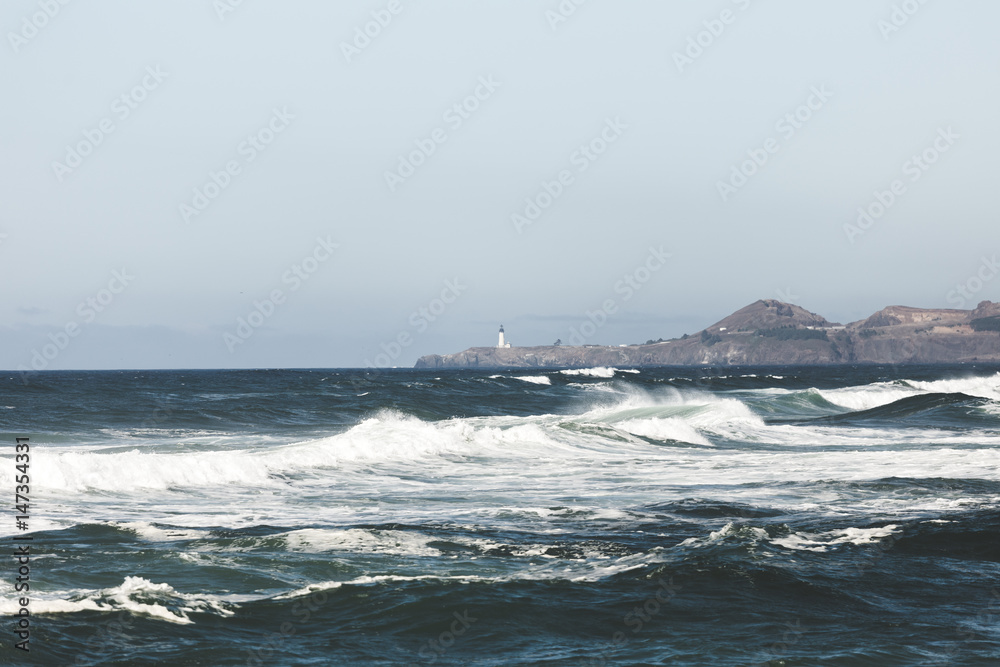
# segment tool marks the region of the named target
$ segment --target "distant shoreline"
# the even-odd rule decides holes
[[[775,300],[759,300],[693,335],[661,342],[627,346],[571,345],[520,347],[474,347],[455,354],[422,356],[413,368],[554,368],[625,367],[790,366],[841,366],[861,364],[932,365],[1000,363],[1000,304],[984,301],[973,310],[912,308],[892,305],[863,320],[840,326],[800,307]]]

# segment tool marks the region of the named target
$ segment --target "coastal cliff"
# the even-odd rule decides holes
[[[873,363],[916,364],[1000,362],[1000,303],[984,301],[974,310],[930,309],[890,306],[859,322],[840,325],[792,304],[762,299],[739,310],[702,331],[684,338],[649,344],[620,347],[602,346],[475,347],[455,354],[423,356],[415,363],[417,368],[593,367],[597,366],[806,365]]]

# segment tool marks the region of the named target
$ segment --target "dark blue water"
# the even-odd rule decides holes
[[[12,554],[15,536],[31,536],[30,655],[12,648],[18,603],[12,557],[0,574],[0,664],[262,665],[1000,665],[1000,368],[866,367],[860,368],[590,369],[586,371],[156,371],[39,373],[26,385],[13,372],[0,380],[0,490],[14,499],[15,437],[30,437],[31,506],[28,531],[18,531],[12,508],[0,532]]]

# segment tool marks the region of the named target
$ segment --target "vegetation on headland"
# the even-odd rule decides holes
[[[987,317],[974,319],[970,322],[970,326],[976,331],[991,331],[1000,332],[1000,316]]]
[[[786,327],[778,327],[780,328],[758,329],[754,335],[770,338],[774,338],[781,341],[796,340],[810,340],[814,339],[823,340],[829,340],[827,331],[821,329],[817,329]]]

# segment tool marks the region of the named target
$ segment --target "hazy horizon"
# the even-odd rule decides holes
[[[0,369],[37,369],[358,368],[404,339],[389,366],[411,367],[419,356],[494,344],[500,323],[515,347],[562,342],[610,298],[617,308],[587,344],[630,344],[694,333],[758,299],[780,299],[846,325],[889,305],[972,309],[982,300],[999,300],[991,183],[1000,137],[995,118],[1000,96],[1000,53],[992,32],[1000,7],[980,0],[949,5],[902,0],[824,4],[743,0],[676,4],[513,0],[500,5],[392,0],[331,5],[309,0],[274,5],[228,0],[168,6],[107,2],[100,7],[58,0],[16,1],[0,10],[4,38],[0,79],[11,94],[4,107],[0,229],[4,287],[0,299]]]

